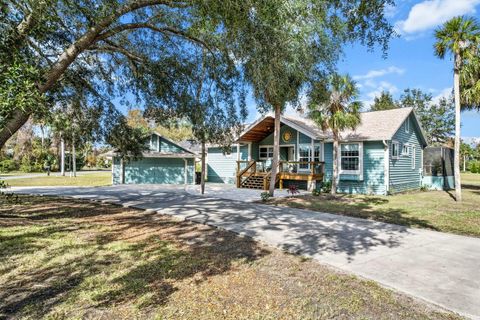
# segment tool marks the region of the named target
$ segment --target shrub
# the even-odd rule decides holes
[[[267,202],[268,201],[270,197],[270,193],[268,192],[263,192],[259,195],[261,196],[261,200],[264,202]]]
[[[312,192],[312,195],[315,196],[319,196],[321,193],[322,192],[318,189],[314,189]]]
[[[323,181],[322,185],[321,189],[320,189],[322,193],[330,193],[332,188],[332,184],[330,180],[328,180],[324,182]]]
[[[102,156],[100,156],[96,158],[96,167],[99,168],[106,168],[110,167],[109,161],[106,157]]]
[[[478,161],[475,161],[471,162],[469,167],[471,173],[479,173],[480,171],[480,163]]]
[[[24,155],[21,160],[20,165],[20,171],[25,172],[33,172],[33,167],[29,158],[27,155]]]
[[[430,190],[431,186],[427,184],[425,184],[420,187],[420,191],[425,192],[429,190]]]
[[[300,192],[297,185],[292,185],[294,184],[290,185],[289,184],[287,192],[292,196],[297,195],[295,194],[300,194]]]
[[[15,161],[10,159],[7,159],[0,162],[0,172],[7,172],[12,171],[17,169],[17,165]]]
[[[1,180],[0,181],[0,203],[4,201],[9,202],[18,203],[18,196],[17,194],[4,192],[4,190],[8,188],[9,186],[5,181]]]

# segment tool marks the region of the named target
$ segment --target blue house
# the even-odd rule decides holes
[[[411,107],[383,111],[367,112],[361,114],[361,123],[356,130],[341,131],[340,152],[338,159],[339,175],[338,192],[361,194],[388,194],[411,190],[420,189],[422,182],[422,155],[427,142],[419,120]],[[325,132],[311,120],[304,118],[281,116],[280,163],[275,183],[277,187],[284,188],[291,184],[310,190],[317,188],[324,182],[332,179],[333,167],[333,146],[331,132]],[[268,189],[273,152],[273,140],[274,118],[268,114],[254,122],[241,134],[235,146],[227,154],[217,147],[208,147],[207,166],[207,181],[212,182],[236,183],[239,188],[248,188]]]
[[[195,172],[195,153],[186,148],[175,143],[157,133],[153,133],[150,137],[149,144],[149,151],[143,153],[142,159],[136,161],[124,162],[117,156],[113,155],[112,176],[112,184],[193,184]]]

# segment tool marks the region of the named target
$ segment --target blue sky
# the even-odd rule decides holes
[[[349,46],[345,48],[345,53],[338,65],[339,73],[348,73],[356,79],[360,87],[361,99],[367,107],[376,95],[383,90],[391,92],[397,98],[405,88],[418,88],[430,93],[437,98],[448,94],[451,90],[453,81],[452,62],[449,57],[442,61],[433,55],[433,45],[435,41],[433,34],[434,29],[453,16],[462,15],[473,16],[480,20],[480,0],[429,0],[425,1],[403,0],[397,0],[397,6],[387,10],[388,18],[401,36],[391,40],[387,58],[383,59],[381,49],[370,52],[360,45]],[[462,137],[480,137],[480,112],[462,112]],[[258,117],[253,100],[249,105],[249,121]]]

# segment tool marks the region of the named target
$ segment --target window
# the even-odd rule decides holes
[[[319,144],[315,144],[314,147],[314,157],[313,161],[318,162],[320,162],[322,159],[321,145]]]
[[[399,142],[393,141],[391,147],[391,154],[394,159],[398,158],[400,153],[399,152],[400,146]]]
[[[340,173],[353,174],[359,174],[361,171],[361,143],[345,143],[340,145]]]
[[[407,119],[405,122],[405,132],[408,133],[410,132],[410,122],[408,118]]]
[[[416,148],[414,147],[412,147],[412,169],[416,169]]]
[[[322,161],[322,145],[320,144],[315,144],[314,147],[313,161],[318,162]],[[314,171],[314,173],[318,174],[319,173],[323,173],[322,170],[323,169],[322,165],[318,164],[315,164]]]
[[[307,162],[311,161],[311,145],[299,145],[299,161],[302,162]],[[308,170],[310,167],[308,163],[302,163],[299,165],[299,169]]]
[[[259,158],[263,160],[268,159],[274,158],[273,157],[273,147],[260,147],[259,150]]]
[[[410,148],[408,144],[403,144],[402,148],[402,152],[401,155],[404,156],[408,156],[409,154],[409,148]]]

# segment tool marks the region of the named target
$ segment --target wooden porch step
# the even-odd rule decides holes
[[[263,176],[251,176],[245,180],[241,185],[241,188],[258,189],[263,189]]]

